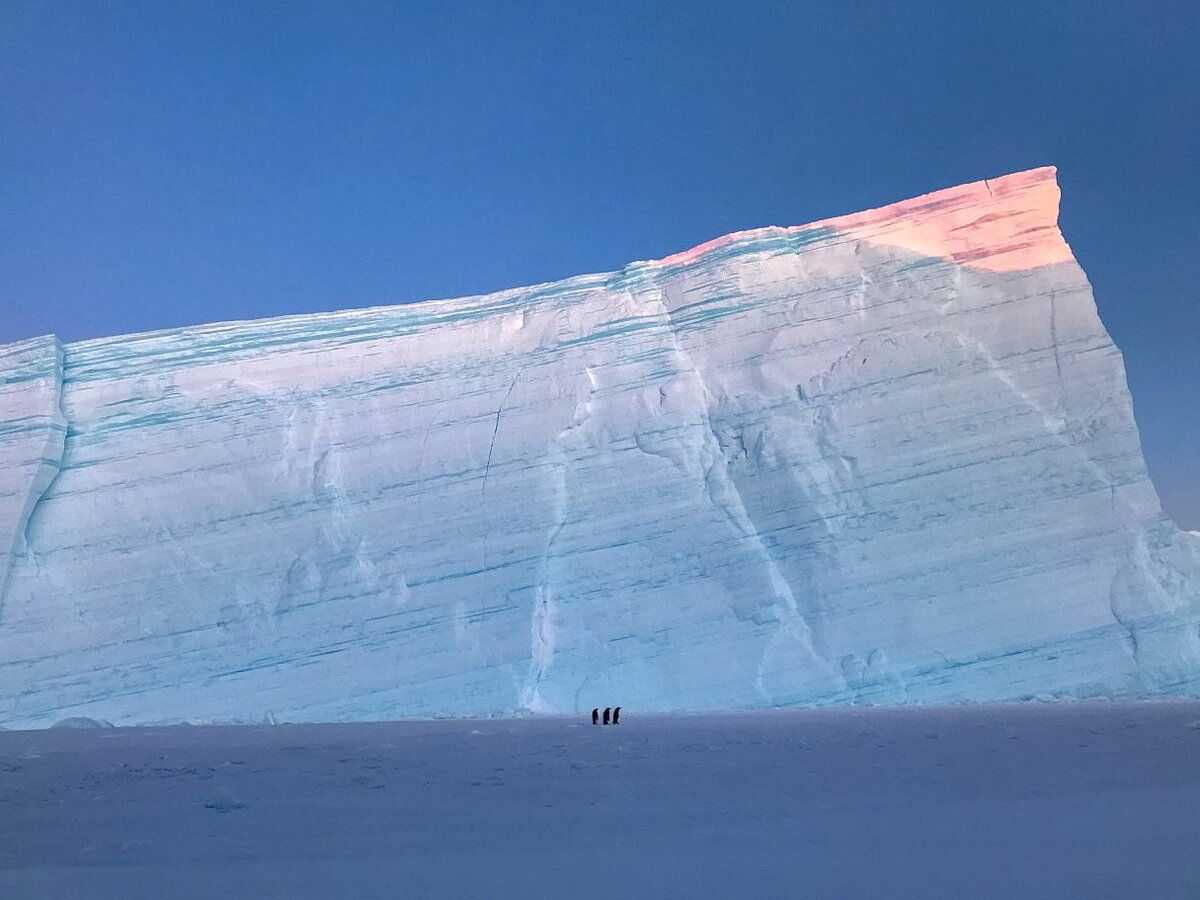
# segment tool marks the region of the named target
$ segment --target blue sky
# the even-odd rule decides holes
[[[876,206],[938,188],[1041,165],[1057,164],[1064,195],[1061,226],[1093,283],[1102,316],[1125,354],[1148,462],[1167,509],[1185,527],[1200,528],[1200,190],[1194,169],[1200,157],[1200,4],[1193,2],[924,3],[920,2],[606,3],[7,2],[0,6],[0,343],[54,331],[66,340],[205,322],[463,295],[615,268],[631,260],[666,255],[735,229],[804,222]]]

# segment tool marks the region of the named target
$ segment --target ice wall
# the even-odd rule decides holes
[[[1088,284],[1057,229],[1058,191],[1050,168],[943,191],[861,215],[728,236],[694,250],[616,272],[465,299],[98,339],[63,348],[62,377],[20,394],[32,347],[46,372],[57,373],[51,340],[2,350],[1,373],[14,392],[1,409],[6,436],[26,419],[35,399],[45,447],[35,455],[25,437],[2,444],[3,531],[15,549],[0,606],[0,724],[38,726],[74,714],[128,723],[178,719],[357,719],[433,714],[574,711],[621,702],[637,709],[694,709],[845,702],[937,702],[1070,695],[1200,693],[1200,540],[1177,530],[1161,513],[1144,468],[1122,364],[1095,311]],[[70,425],[60,462],[61,409]]]

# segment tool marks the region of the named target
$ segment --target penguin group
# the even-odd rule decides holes
[[[619,724],[621,708],[620,706],[613,708],[605,708],[603,711],[602,721],[604,725]],[[592,712],[592,725],[600,724],[601,720],[601,714],[599,708],[594,708]]]

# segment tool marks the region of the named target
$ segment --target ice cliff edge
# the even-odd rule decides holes
[[[0,348],[0,725],[35,726],[82,714],[123,724],[170,720],[337,719],[589,709],[597,704],[661,710],[858,702],[944,702],[1056,696],[1200,694],[1200,541],[1163,517],[1143,463],[1121,359],[1098,318],[1088,283],[1058,230],[1054,169],[1037,169],[815,224],[737,233],[683,253],[609,273],[457,300],[208,326],[62,345],[48,337]]]

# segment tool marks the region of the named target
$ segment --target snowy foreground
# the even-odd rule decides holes
[[[604,728],[573,719],[457,720],[282,726],[186,727],[0,732],[0,897],[30,897],[805,897],[1200,897],[1200,702],[1174,702],[797,711],[643,718],[628,710],[621,726]]]

